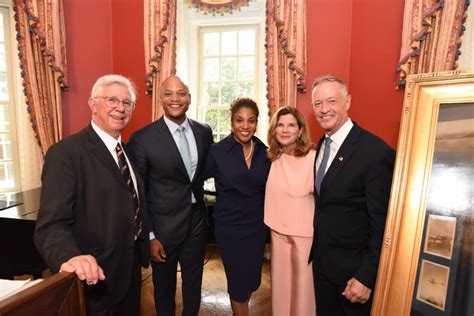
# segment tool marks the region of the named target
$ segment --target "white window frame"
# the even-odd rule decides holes
[[[0,186],[0,192],[12,192],[21,190],[21,182],[18,147],[17,129],[17,125],[15,109],[17,107],[15,79],[15,75],[17,68],[14,58],[16,41],[15,37],[14,22],[12,16],[11,0],[0,0],[0,12],[3,16],[4,26],[5,53],[7,68],[7,77],[8,95],[9,99],[6,101],[0,101],[0,104],[7,105],[8,107],[8,112],[10,128],[10,134],[12,157],[9,161],[13,162],[12,175],[14,181],[14,185],[9,187]],[[4,160],[0,160],[0,163],[4,163]]]
[[[204,34],[209,33],[221,33],[230,31],[253,30],[255,33],[255,40],[254,44],[255,50],[253,54],[238,54],[239,48],[237,45],[237,53],[234,55],[223,55],[220,53],[211,57],[218,58],[222,62],[222,58],[233,57],[237,57],[237,64],[240,57],[254,57],[254,70],[255,68],[253,83],[253,95],[245,96],[257,101],[259,89],[259,71],[258,67],[259,63],[259,49],[258,45],[259,39],[259,28],[258,24],[241,24],[239,25],[213,26],[204,26],[199,28],[199,74],[198,85],[199,87],[197,95],[199,101],[199,105],[197,115],[197,119],[202,122],[205,122],[204,114],[206,110],[229,110],[229,104],[220,104],[212,106],[205,106],[205,98],[204,87],[206,82],[204,76],[204,59],[212,56],[204,56]],[[219,78],[217,82],[220,87],[223,82],[239,82],[238,71],[237,71],[235,80],[226,81]],[[220,135],[216,140],[220,140],[226,136],[230,131],[224,131],[225,135]],[[223,131],[214,131],[215,134],[221,134]],[[218,90],[219,100],[221,100],[220,89]],[[221,36],[220,48],[222,44],[222,38]],[[238,95],[235,97],[242,97],[242,95]],[[230,120],[230,116],[226,119]]]
[[[190,107],[187,113],[188,117],[201,121],[199,114],[201,92],[199,78],[200,71],[199,60],[200,52],[199,37],[199,28],[205,27],[218,26],[225,27],[235,25],[258,25],[258,30],[256,35],[257,47],[258,50],[257,55],[258,64],[256,70],[258,73],[258,80],[255,100],[258,105],[260,113],[256,136],[266,143],[269,119],[268,114],[268,103],[266,97],[265,52],[265,34],[266,2],[261,0],[249,2],[248,6],[239,8],[241,10],[222,16],[215,16],[202,14],[193,8],[189,8],[182,0],[177,0],[177,73],[186,84],[188,84],[192,97]]]

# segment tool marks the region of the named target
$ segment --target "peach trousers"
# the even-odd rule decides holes
[[[271,271],[272,313],[275,316],[310,316],[316,314],[315,299],[312,264],[308,264],[308,260],[313,238],[309,237],[292,236],[281,234],[271,229]]]

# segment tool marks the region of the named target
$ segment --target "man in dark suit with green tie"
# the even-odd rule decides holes
[[[344,82],[334,76],[326,76],[315,79],[312,89],[312,105],[316,119],[326,133],[319,142],[315,165],[315,187],[316,213],[315,211],[313,245],[310,258],[313,263],[317,310],[317,316],[369,315],[375,283],[388,205],[395,154],[394,150],[376,136],[365,130],[348,118],[348,113],[351,103],[351,97]]]
[[[138,174],[129,161],[122,147],[120,134],[130,121],[136,100],[136,92],[134,86],[127,78],[117,75],[107,75],[98,79],[94,85],[88,103],[92,113],[92,120],[90,126],[50,147],[46,155],[42,176],[42,186],[40,204],[34,237],[36,247],[53,273],[60,271],[75,272],[80,279],[85,281],[85,291],[87,315],[140,315],[141,267],[149,265],[149,245],[147,215],[143,184]]]
[[[161,118],[133,134],[127,147],[145,183],[147,203],[151,226],[150,240],[156,314],[169,316],[175,314],[175,298],[178,261],[181,269],[183,301],[183,315],[197,315],[200,307],[204,255],[207,239],[207,210],[204,201],[203,181],[201,177],[206,161],[208,151],[213,139],[210,127],[190,119],[186,115],[191,99],[187,86],[176,76],[169,76],[162,84],[160,91],[160,99],[164,114]]]

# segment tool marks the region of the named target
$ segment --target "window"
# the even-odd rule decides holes
[[[192,97],[191,103],[187,114],[190,118],[209,124],[213,130],[215,141],[219,141],[230,133],[230,124],[229,105],[237,97],[250,97],[257,103],[260,113],[256,136],[265,141],[267,137],[268,117],[268,108],[266,96],[265,59],[265,35],[266,1],[250,1],[247,6],[242,7],[231,14],[215,15],[205,14],[183,3],[183,0],[177,0],[177,73],[184,82],[188,84]]]
[[[15,42],[12,39],[10,14],[8,5],[4,3],[8,1],[1,1],[0,4],[0,191],[15,191],[20,189],[20,181],[18,157],[18,153],[16,139],[15,100],[15,92],[13,79],[16,69],[12,60],[12,49]]]
[[[229,105],[237,97],[250,97],[257,103],[260,113],[256,136],[265,142],[268,125],[268,109],[266,95],[265,60],[265,35],[266,1],[251,1],[239,10],[223,16],[206,14],[184,4],[182,0],[177,0],[177,67],[177,73],[190,88],[192,99],[187,115],[192,118],[210,125],[216,142],[222,139],[230,133],[231,127]],[[209,179],[205,185],[205,189],[209,191],[215,191],[213,179]]]
[[[213,131],[215,141],[219,141],[230,133],[229,105],[236,97],[247,97],[257,100],[258,78],[258,69],[257,64],[258,60],[257,49],[258,25],[238,25],[234,26],[201,27],[199,32],[200,44],[200,72],[199,76],[200,88],[198,119],[210,125]]]

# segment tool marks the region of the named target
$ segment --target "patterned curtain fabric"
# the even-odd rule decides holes
[[[306,1],[294,0],[267,0],[266,39],[267,96],[270,116],[277,109],[282,106],[287,105],[296,107],[297,103],[297,92],[305,92],[306,54]]]
[[[17,126],[18,157],[20,168],[20,176],[21,190],[24,191],[40,187],[41,185],[41,173],[43,165],[43,155],[37,140],[31,127],[31,118],[27,110],[26,99],[22,91],[16,91],[17,101],[20,106],[15,113]],[[18,88],[22,85],[23,80],[18,76]]]
[[[239,10],[243,6],[247,6],[250,0],[184,0],[186,4],[195,8],[207,14],[211,14],[214,16],[216,13],[222,15],[226,13],[231,13],[235,10]]]
[[[161,84],[168,76],[176,73],[176,0],[145,0],[144,11],[144,21],[145,27],[144,31],[145,41],[145,59],[147,72],[146,76],[147,94],[152,96],[152,121],[154,121],[162,116],[163,112],[159,99]]]
[[[67,71],[64,18],[62,0],[13,0],[13,7],[15,16],[19,55],[21,63],[24,91],[33,129],[43,155],[51,145],[60,140],[62,135],[61,89],[67,88]]]
[[[456,68],[456,62],[459,52],[460,40],[463,30],[463,24],[468,1],[466,0],[405,0],[404,18],[402,36],[402,44],[399,64],[397,68],[399,75],[398,87],[405,87],[405,77],[411,74],[434,72],[452,70]]]

